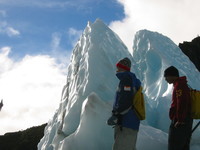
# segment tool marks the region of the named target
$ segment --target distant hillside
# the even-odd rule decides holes
[[[180,49],[182,50],[184,54],[188,56],[189,58],[194,64],[199,71],[200,71],[200,38],[199,36],[197,37],[190,42],[184,42],[179,44]]]
[[[6,133],[5,135],[1,136],[0,137],[0,150],[37,150],[37,145],[42,137],[43,137],[44,133],[44,129],[47,124],[43,124],[43,125],[35,127],[30,128],[23,131],[14,132],[10,133]]]

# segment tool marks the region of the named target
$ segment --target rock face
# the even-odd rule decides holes
[[[182,50],[184,54],[188,56],[189,58],[194,64],[199,71],[200,71],[200,36],[197,37],[190,42],[184,42],[179,44],[180,49]]]
[[[43,124],[43,125],[35,127],[30,128],[26,130],[17,132],[8,133],[4,134],[6,135],[0,136],[0,150],[37,150],[37,145],[42,137],[43,137],[44,133],[44,129],[47,124]]]

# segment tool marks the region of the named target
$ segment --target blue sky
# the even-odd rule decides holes
[[[69,63],[72,50],[75,44],[86,26],[88,21],[94,22],[98,17],[105,22],[114,32],[118,34],[129,50],[132,54],[132,45],[135,33],[139,30],[144,29],[159,32],[173,40],[177,44],[184,41],[190,41],[198,35],[200,35],[200,21],[199,16],[200,4],[199,0],[122,0],[0,0],[0,99],[3,99],[4,105],[0,113],[0,118],[1,126],[0,135],[7,132],[16,131],[24,129],[47,122],[52,117],[59,105],[62,89],[66,82],[67,68]]]
[[[39,125],[48,121],[52,116],[59,105],[62,89],[66,81],[67,68],[70,58],[72,50],[75,44],[86,26],[88,21],[94,22],[98,18],[100,18],[107,24],[115,20],[121,20],[124,16],[123,5],[114,0],[68,0],[64,1],[58,0],[33,0],[0,0],[0,99],[3,99],[4,103],[3,109],[0,113],[0,118],[1,126],[0,135],[9,132],[25,129],[32,126]]]
[[[4,27],[0,26],[0,30],[3,28],[2,30],[9,27],[16,31],[13,33],[0,31],[0,36],[1,41],[0,43],[0,47],[7,46],[12,46],[12,53],[9,54],[13,57],[22,57],[27,54],[35,55],[40,54],[52,54],[52,40],[53,36],[58,36],[60,41],[59,46],[59,50],[64,51],[73,49],[72,41],[77,40],[77,38],[81,32],[85,27],[87,25],[87,21],[95,22],[96,18],[101,18],[107,24],[114,20],[119,20],[124,17],[123,10],[123,6],[118,3],[114,0],[65,0],[67,1],[59,0],[45,0],[41,1],[37,0],[33,1],[17,0],[16,1],[8,0],[6,1],[0,1],[0,9],[2,13],[0,13],[0,20],[5,23]],[[78,34],[69,33],[70,29],[73,29],[79,31]]]

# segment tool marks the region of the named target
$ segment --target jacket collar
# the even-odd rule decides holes
[[[120,72],[116,73],[117,78],[120,80],[124,79],[123,78],[129,74],[131,74],[131,72],[127,71],[123,72]]]
[[[173,84],[173,86],[177,86],[179,84],[183,84],[181,83],[187,84],[187,80],[186,76],[181,76],[183,77],[179,77]]]

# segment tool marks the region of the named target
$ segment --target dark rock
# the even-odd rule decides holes
[[[189,57],[189,58],[194,64],[199,71],[200,71],[200,38],[199,36],[197,37],[190,42],[187,42],[179,43],[179,47],[183,52],[183,53]]]
[[[37,145],[42,137],[44,136],[44,128],[45,128],[47,124],[43,124],[43,125],[35,127],[30,128],[23,131],[14,132],[10,133],[7,133],[2,136],[0,136],[0,150],[37,150]]]

